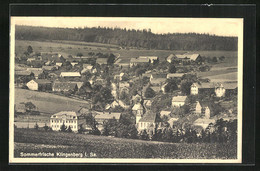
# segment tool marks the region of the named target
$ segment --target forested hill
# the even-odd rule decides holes
[[[112,44],[129,47],[139,47],[153,49],[176,50],[237,50],[237,37],[224,37],[205,34],[188,33],[186,34],[175,33],[163,34],[155,34],[151,32],[151,30],[131,30],[115,28],[100,28],[102,27],[94,28],[53,28],[43,27],[21,26],[16,26],[16,39],[23,40],[70,40],[77,41],[94,42],[101,43]]]

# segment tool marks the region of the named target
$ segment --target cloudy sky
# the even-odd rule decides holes
[[[223,36],[238,36],[240,26],[243,21],[242,19],[235,19],[227,18],[229,19],[215,18],[141,18],[111,17],[13,17],[11,22],[20,25],[40,26],[53,27],[71,28],[78,27],[95,27],[99,26],[104,27],[115,27],[131,29],[148,29],[150,28],[153,33],[187,33],[191,32],[200,33],[206,33],[218,35]]]

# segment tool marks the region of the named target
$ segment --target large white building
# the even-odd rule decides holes
[[[64,124],[68,129],[70,127],[73,132],[78,132],[78,128],[79,129],[81,124],[84,124],[85,120],[86,119],[82,116],[77,115],[77,113],[73,111],[62,111],[55,114],[51,115],[50,122],[50,126],[54,131],[58,131],[62,128],[60,127]]]

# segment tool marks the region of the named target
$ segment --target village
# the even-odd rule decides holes
[[[20,56],[16,56],[15,61],[15,87],[18,89],[27,89],[31,91],[43,92],[80,100],[87,101],[89,105],[83,106],[76,110],[66,110],[51,114],[49,118],[49,122],[45,123],[45,129],[48,130],[112,136],[128,138],[141,137],[146,140],[151,139],[160,129],[162,133],[167,129],[176,130],[181,134],[187,134],[187,130],[194,131],[196,137],[202,136],[203,132],[207,131],[214,132],[214,125],[221,121],[231,122],[237,119],[237,82],[213,82],[209,79],[199,77],[196,73],[209,71],[214,64],[225,61],[225,57],[206,58],[196,53],[189,52],[182,54],[170,54],[165,58],[157,56],[134,56],[127,62],[123,62],[119,53],[114,53],[107,54],[90,52],[85,56],[79,52],[76,56],[69,55],[64,57],[60,52],[34,52],[32,46],[28,46],[27,52]],[[31,102],[25,101],[22,103],[15,104],[15,116],[35,114],[41,115],[41,111],[36,111],[37,107]],[[123,133],[115,129],[115,125],[120,123],[126,131]],[[37,121],[35,124],[38,130]]]

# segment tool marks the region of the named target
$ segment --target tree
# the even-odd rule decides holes
[[[37,131],[39,128],[38,123],[37,125],[37,121],[34,127]]]
[[[67,132],[71,133],[72,131],[71,127],[69,126],[67,130]]]
[[[167,83],[165,87],[165,92],[168,93],[172,92],[178,89],[178,86],[175,79],[171,79],[167,80]]]
[[[110,66],[111,65],[115,62],[115,58],[116,58],[114,54],[111,53],[108,58],[107,62]]]
[[[137,68],[135,72],[136,77],[137,76],[141,76],[145,71],[145,70],[141,68]]]
[[[65,126],[64,121],[60,129],[61,132],[66,132],[67,131],[67,127]]]
[[[142,130],[139,135],[139,139],[145,140],[149,140],[149,135],[148,135],[146,130]]]
[[[49,128],[46,124],[46,122],[44,127],[43,127],[46,132],[47,130],[48,132]]]
[[[152,88],[150,87],[148,87],[145,92],[145,94],[144,94],[146,98],[153,98],[156,94]]]
[[[170,74],[171,73],[176,73],[176,67],[174,65],[170,65],[168,70]]]
[[[180,87],[182,88],[180,88],[183,94],[188,95],[190,94],[190,88],[193,83],[194,82],[190,81],[184,80],[185,81],[181,81],[181,86]]]
[[[212,62],[216,63],[217,61],[218,63],[217,57],[213,57],[212,60]]]
[[[76,56],[81,57],[83,56],[83,54],[79,52],[79,54],[78,52]]]
[[[27,53],[30,54],[33,52],[33,48],[29,45],[27,48]]]
[[[30,113],[35,109],[36,109],[36,106],[31,102],[27,102],[26,104],[25,102],[25,107],[27,112]]]

